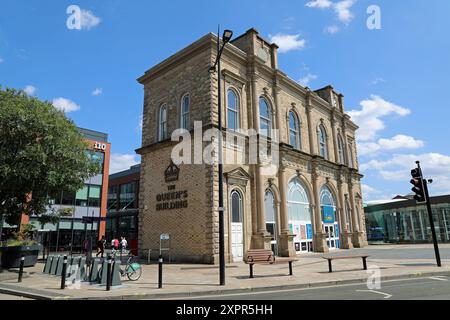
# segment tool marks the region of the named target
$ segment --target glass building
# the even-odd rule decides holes
[[[140,174],[140,165],[136,165],[124,171],[109,175],[109,185],[107,199],[106,235],[108,244],[113,238],[119,238],[123,236],[127,239],[130,250],[137,255],[138,237],[138,217],[139,205],[138,201]]]
[[[377,242],[394,243],[432,243],[432,235],[426,205],[417,205],[415,200],[398,197],[390,201],[371,203],[366,203],[365,208],[366,222],[368,241],[373,243]],[[433,216],[438,242],[450,242],[450,195],[431,197]]]
[[[101,165],[101,172],[85,181],[84,187],[76,192],[70,192],[62,191],[52,195],[51,206],[48,207],[48,211],[59,213],[61,217],[59,222],[55,224],[48,223],[43,225],[38,222],[36,217],[23,215],[20,224],[33,224],[37,233],[37,240],[45,247],[47,252],[59,251],[84,252],[85,241],[89,241],[92,235],[93,248],[95,248],[98,239],[105,235],[105,224],[106,212],[110,154],[110,145],[107,134],[87,129],[78,128],[88,145],[86,152],[92,160],[98,161]],[[4,228],[14,230],[19,226],[13,226],[5,225]],[[92,223],[86,217],[94,220]]]

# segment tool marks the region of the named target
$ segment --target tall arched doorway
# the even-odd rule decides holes
[[[327,186],[323,186],[320,193],[320,201],[322,220],[324,227],[326,235],[327,244],[330,250],[336,249],[340,247],[339,237],[340,231],[338,217],[336,213],[336,207],[334,197],[330,190]]]
[[[295,250],[300,253],[309,252],[313,251],[313,238],[312,223],[309,197],[303,184],[300,179],[295,178],[289,183],[288,190],[288,206],[289,224],[290,232],[295,235],[294,240]]]
[[[278,239],[277,217],[275,205],[275,199],[273,193],[270,189],[267,189],[265,193],[264,206],[265,204],[266,227],[267,230],[272,236],[271,244],[272,250],[277,256],[278,254],[277,237]]]
[[[234,262],[243,260],[244,247],[243,240],[243,205],[242,196],[240,192],[234,189],[231,193],[231,226],[232,248],[232,256]]]

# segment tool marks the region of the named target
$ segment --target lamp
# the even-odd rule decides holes
[[[223,34],[222,39],[224,43],[228,43],[231,39],[233,34],[233,31],[227,29],[225,30],[224,30]]]

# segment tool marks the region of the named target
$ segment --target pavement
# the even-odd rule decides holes
[[[35,267],[26,269],[28,277],[24,278],[22,283],[17,283],[17,277],[3,280],[0,277],[0,294],[15,295],[33,299],[56,300],[82,300],[86,299],[99,300],[171,299],[182,299],[209,296],[222,296],[273,291],[306,289],[328,287],[339,285],[358,285],[365,288],[369,277],[379,274],[383,283],[390,280],[413,279],[428,277],[450,276],[450,244],[440,244],[442,265],[441,269],[435,265],[433,245],[384,245],[370,246],[363,249],[339,250],[332,253],[338,255],[358,253],[368,253],[368,271],[363,270],[361,259],[338,260],[333,262],[333,273],[328,273],[328,262],[322,258],[322,254],[313,253],[299,256],[293,267],[294,276],[289,276],[288,264],[267,265],[255,265],[254,270],[255,278],[249,280],[249,270],[248,265],[241,263],[228,264],[226,270],[226,286],[218,286],[219,272],[218,266],[204,265],[164,264],[163,289],[158,289],[158,264],[143,265],[143,273],[141,279],[135,282],[122,278],[122,285],[107,291],[105,287],[82,282],[79,286],[69,287],[64,290],[59,289],[61,278],[42,273],[44,265],[39,262]],[[334,299],[340,299],[340,295],[336,294]]]

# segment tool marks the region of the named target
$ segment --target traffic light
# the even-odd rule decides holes
[[[410,182],[414,186],[411,190],[417,195],[413,196],[417,203],[422,203],[426,202],[425,190],[424,189],[424,180],[422,176],[421,172],[419,168],[417,168],[410,171],[413,178]]]

